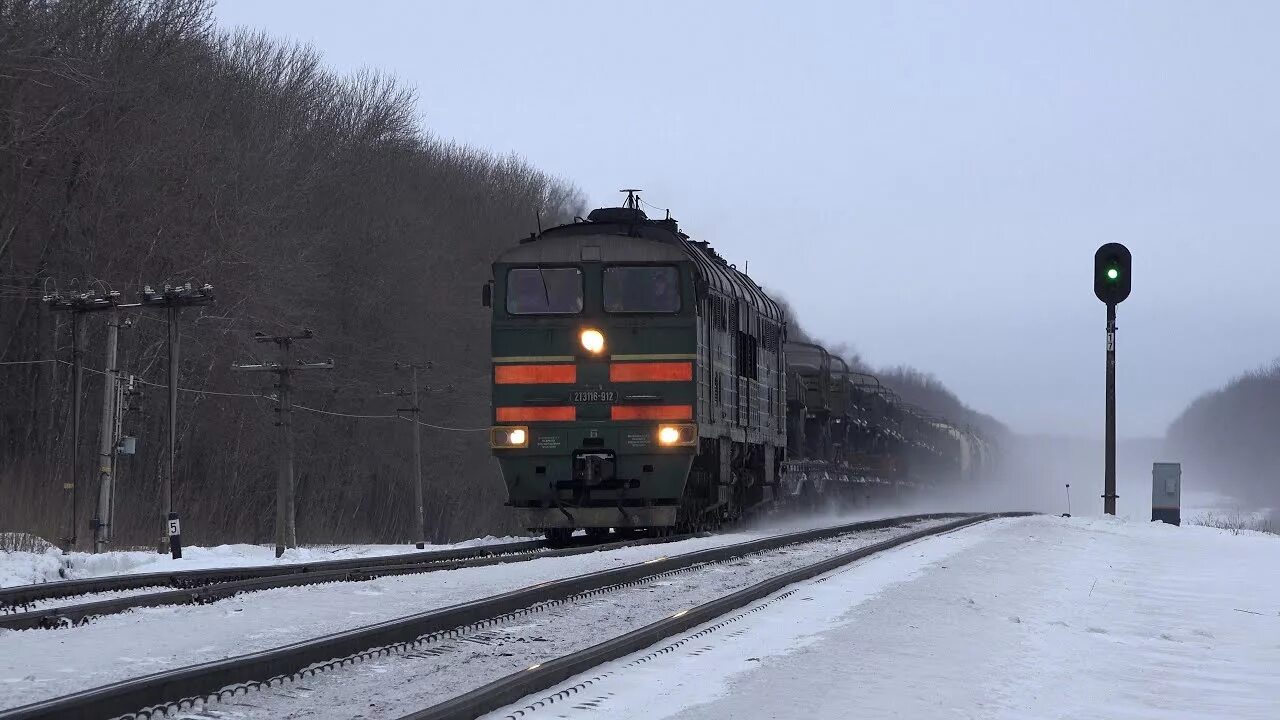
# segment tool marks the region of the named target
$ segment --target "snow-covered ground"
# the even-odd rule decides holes
[[[0,708],[11,707],[131,677],[275,647],[345,629],[349,629],[483,597],[558,578],[640,562],[658,557],[740,542],[774,534],[791,526],[772,526],[767,530],[731,533],[667,543],[622,548],[579,555],[539,559],[509,564],[374,579],[370,581],[327,584],[266,590],[238,596],[207,605],[142,608],[124,614],[100,617],[83,626],[50,630],[0,631]]]
[[[281,558],[274,557],[274,546],[239,544],[210,547],[188,546],[183,548],[183,557],[175,561],[169,555],[147,551],[111,551],[98,554],[79,552],[64,554],[46,542],[36,539],[36,543],[48,546],[45,552],[0,552],[0,588],[28,584],[111,575],[136,574],[188,570],[306,563],[327,560],[382,556],[419,552],[414,545],[357,544],[305,547],[286,550]],[[933,504],[914,506],[888,506],[851,512],[823,512],[806,517],[780,516],[761,520],[741,528],[741,532],[757,536],[914,513],[943,512]],[[531,536],[488,536],[450,544],[428,545],[424,551],[448,550],[539,539]]]
[[[696,605],[710,601],[776,575],[910,531],[904,528],[894,527],[790,546],[731,561],[663,575],[646,582],[513,618],[506,622],[389,656],[383,656],[283,686],[247,693],[210,707],[210,711],[245,719],[303,717],[319,720],[393,720],[537,664],[592,645],[607,636],[620,635]],[[909,526],[914,529],[945,521],[927,521]]]
[[[791,596],[761,601],[764,606],[697,638],[698,628],[591,671],[488,716],[492,720],[519,715],[523,718],[677,718],[681,720],[822,717],[897,718],[1101,718],[1136,719],[1276,718],[1280,708],[1280,536],[1118,519],[1039,517],[992,522],[890,551],[800,586]],[[564,698],[538,703],[567,687],[576,691]]]
[[[212,547],[184,546],[182,558],[174,560],[167,554],[145,551],[113,551],[97,554],[78,552],[64,554],[54,547],[44,552],[0,552],[0,587],[111,575],[134,574],[216,568],[295,564],[331,560],[393,555],[420,552],[415,545],[388,545],[366,544],[304,547],[286,550],[282,557],[276,559],[273,546],[236,544]],[[472,547],[534,539],[530,537],[494,537],[490,536],[452,544],[428,545],[425,551]]]

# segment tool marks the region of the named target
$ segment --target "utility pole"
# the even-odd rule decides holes
[[[102,412],[100,418],[98,503],[93,521],[95,553],[103,552],[110,540],[111,512],[113,505],[113,471],[115,447],[119,424],[117,407],[119,397],[117,360],[118,332],[121,327],[129,327],[132,323],[126,319],[122,326],[118,312],[113,312],[107,323],[107,344],[105,361]]]
[[[278,403],[276,410],[279,418],[276,424],[281,428],[276,501],[276,558],[281,557],[286,547],[297,547],[295,510],[293,460],[294,450],[291,426],[292,409],[291,388],[291,377],[294,372],[313,370],[330,370],[334,368],[333,360],[316,363],[293,362],[290,358],[290,349],[293,341],[310,339],[314,337],[312,330],[304,330],[301,335],[269,336],[260,332],[255,333],[255,341],[260,342],[274,342],[279,349],[279,363],[235,364],[232,368],[239,371],[268,372],[277,374]]]
[[[168,459],[167,472],[162,488],[162,522],[165,532],[160,542],[159,552],[164,552],[164,538],[167,534],[169,550],[173,559],[182,558],[179,514],[172,508],[173,485],[176,474],[177,414],[177,393],[179,358],[179,341],[178,322],[180,310],[184,307],[212,304],[215,300],[211,285],[206,284],[199,288],[194,288],[190,282],[182,286],[172,287],[166,284],[159,293],[146,285],[141,295],[140,305],[147,307],[165,308],[168,322]]]
[[[45,296],[41,299],[52,311],[70,312],[72,324],[73,385],[72,444],[70,459],[70,478],[63,483],[63,502],[66,515],[65,531],[61,539],[63,552],[68,552],[76,546],[78,538],[77,533],[78,498],[77,483],[83,472],[80,450],[83,366],[82,357],[82,324],[79,317],[84,313],[116,309],[121,294],[113,291],[104,295],[96,293],[72,294],[65,295],[58,293]]]
[[[421,451],[420,424],[421,405],[419,399],[418,371],[432,368],[431,362],[409,363],[395,362],[396,370],[411,370],[411,386],[412,408],[397,408],[397,412],[407,412],[411,414],[412,422],[414,465],[414,494],[416,529],[416,549],[424,549],[426,541],[425,528]],[[400,397],[407,395],[402,390],[388,394]]]

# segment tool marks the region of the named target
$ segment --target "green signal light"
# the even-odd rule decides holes
[[[1117,268],[1112,267],[1107,270],[1106,273],[1107,278],[1111,280],[1116,280],[1119,276],[1119,272]]]

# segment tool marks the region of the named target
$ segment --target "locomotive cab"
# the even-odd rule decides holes
[[[672,526],[698,440],[694,416],[694,364],[697,348],[691,262],[678,246],[652,239],[615,234],[607,224],[585,223],[575,232],[548,232],[503,254],[493,266],[493,425],[490,440],[521,525],[562,536],[576,528]]]
[[[751,453],[746,432],[767,418],[770,443],[785,444],[779,353],[765,377],[742,361],[759,362],[758,337],[712,325],[728,313],[710,316],[715,287],[746,278],[727,265],[718,269],[703,245],[690,242],[672,220],[650,220],[637,208],[612,208],[593,211],[587,221],[552,228],[503,253],[493,265],[493,278],[483,298],[492,309],[492,425],[490,437],[518,523],[560,541],[578,528],[597,533],[614,529],[695,529],[709,514],[718,516],[743,504],[740,488],[755,479],[738,467],[761,462],[766,453]],[[775,349],[781,334],[776,306],[769,302]],[[743,407],[731,414],[724,406],[730,397]],[[734,317],[746,292],[738,286]],[[725,370],[759,379],[729,377]],[[761,403],[766,394],[780,405]]]

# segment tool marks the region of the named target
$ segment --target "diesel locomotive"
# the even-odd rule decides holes
[[[536,232],[498,257],[482,298],[492,310],[492,426],[489,439],[520,525],[563,541],[577,528],[594,535],[629,529],[659,533],[715,527],[761,509],[833,497],[865,503],[922,482],[960,481],[979,472],[989,453],[980,438],[906,404],[871,375],[856,371],[818,345],[788,342],[782,309],[751,278],[721,257],[707,242],[690,239],[672,218],[650,219],[631,195],[625,207],[596,209],[586,219]]]

